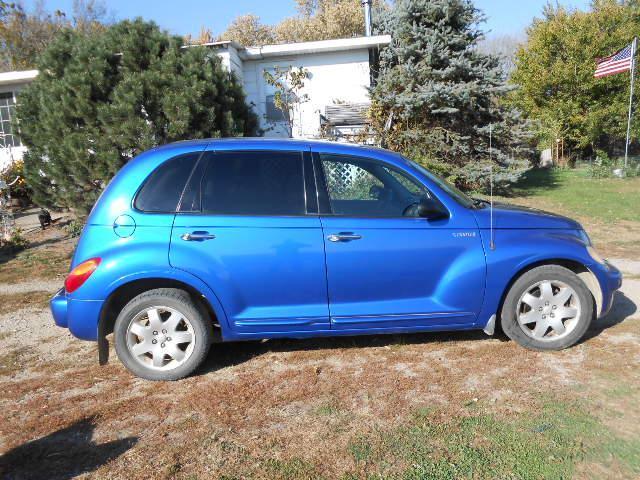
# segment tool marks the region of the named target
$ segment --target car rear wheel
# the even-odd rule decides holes
[[[594,311],[594,303],[592,295],[581,279],[573,272],[563,267],[555,265],[545,265],[531,270],[522,275],[513,285],[506,296],[501,315],[501,323],[503,330],[510,338],[526,348],[537,350],[560,350],[573,345],[583,337],[591,322]]]
[[[130,301],[122,310],[116,321],[114,330],[116,351],[119,358],[126,367],[137,376],[151,380],[176,380],[191,374],[205,359],[211,344],[211,322],[186,292],[176,289],[154,289],[139,295]]]

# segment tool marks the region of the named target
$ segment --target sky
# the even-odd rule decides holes
[[[202,25],[210,28],[214,34],[222,32],[234,17],[242,14],[253,13],[259,16],[264,23],[272,24],[296,13],[294,0],[183,0],[179,1],[157,0],[109,0],[105,2],[117,20],[139,16],[156,21],[160,26],[176,34],[198,33]],[[519,35],[529,25],[534,17],[539,16],[547,0],[475,0],[476,6],[482,10],[488,18],[484,27],[491,35]],[[67,12],[71,11],[72,0],[45,0],[45,7],[50,10],[60,9]],[[570,7],[585,9],[589,6],[590,0],[560,0],[561,4]],[[26,8],[32,7],[36,0],[24,0]]]

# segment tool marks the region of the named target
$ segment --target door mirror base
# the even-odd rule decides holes
[[[447,218],[449,217],[449,213],[441,203],[433,199],[422,198],[417,207],[417,216],[424,218],[428,220],[437,220]]]

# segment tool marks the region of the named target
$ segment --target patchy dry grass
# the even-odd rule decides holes
[[[77,239],[68,238],[63,230],[59,226],[43,231],[39,231],[30,235],[31,247],[16,253],[0,252],[0,282],[5,283],[21,282],[38,279],[62,278],[68,273],[70,261]]]
[[[474,332],[215,344],[204,367],[193,377],[170,383],[148,382],[132,377],[114,357],[106,367],[97,366],[94,345],[70,338],[65,329],[38,327],[37,335],[21,338],[12,330],[0,333],[0,408],[3,414],[0,430],[0,478],[65,478],[84,474],[83,478],[162,479],[289,479],[450,478],[591,479],[640,477],[640,411],[636,408],[640,392],[640,320],[633,300],[620,295],[615,313],[592,328],[584,342],[566,351],[541,353],[524,350],[513,343]],[[47,264],[47,274],[66,271],[72,244],[63,238],[29,250],[0,265],[2,283],[29,281]],[[42,321],[49,293],[31,292],[0,298],[0,320],[18,317],[21,329],[32,320]],[[609,241],[600,245],[607,251],[629,252],[634,248],[615,243],[624,237],[623,226],[611,223]],[[589,229],[597,242],[606,236]]]
[[[92,419],[91,444],[107,458],[92,475],[101,478],[147,478],[151,468],[157,478],[547,478],[591,478],[583,465],[596,464],[603,477],[634,478],[638,473],[639,414],[631,406],[639,384],[634,368],[620,368],[621,363],[638,351],[637,344],[626,342],[610,345],[607,331],[572,349],[553,353],[528,352],[514,345],[471,333],[231,344],[217,345],[200,375],[174,383],[151,383],[132,378],[117,361],[103,368],[75,350],[75,364],[43,368],[32,364],[19,382],[0,377],[6,421],[0,428],[10,459],[17,448],[23,456],[30,440],[54,437],[87,418]],[[52,463],[45,457],[42,464],[16,465],[29,476],[45,478]],[[126,439],[130,447],[118,457],[111,458],[108,446]],[[53,445],[46,452],[58,452]]]
[[[0,294],[0,315],[26,308],[37,308],[42,309],[47,308],[51,296],[51,292],[41,291],[35,291],[33,292],[19,293],[8,295],[4,295]]]

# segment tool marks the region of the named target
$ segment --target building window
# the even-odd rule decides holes
[[[272,122],[284,122],[288,121],[288,112],[282,110],[277,107],[275,103],[275,95],[266,95],[266,117],[267,121]]]
[[[0,95],[0,148],[20,146],[21,142],[17,134],[14,134],[12,124],[12,119],[15,114],[15,104],[13,92],[2,92]]]

